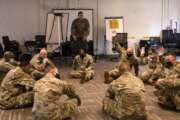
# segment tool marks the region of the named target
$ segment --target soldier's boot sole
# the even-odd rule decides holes
[[[72,118],[70,117],[66,117],[68,118],[64,118],[61,120],[72,120]]]
[[[84,72],[82,72],[82,75],[80,83],[82,84],[86,82],[86,73]]]
[[[106,71],[104,73],[104,80],[105,78],[104,83],[108,84],[110,80],[109,81],[110,78],[109,73],[110,72]]]

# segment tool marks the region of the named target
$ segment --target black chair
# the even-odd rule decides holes
[[[88,51],[88,42],[83,40],[78,40],[76,41],[72,41],[71,44],[71,53],[73,57],[77,55],[78,53],[79,55],[79,50],[81,49],[85,49],[83,50]]]
[[[36,35],[35,38],[35,51],[36,53],[40,51],[40,49],[45,48],[47,47],[46,40],[46,36],[44,35]]]
[[[162,43],[165,48],[176,48],[176,44],[177,46],[176,41],[174,38],[173,30],[162,30]]]
[[[3,58],[4,54],[4,51],[2,45],[0,43],[0,58]]]
[[[4,46],[4,51],[10,51],[14,53],[16,61],[17,59],[18,61],[19,55],[21,53],[19,49],[19,43],[15,40],[10,40],[8,36],[3,36],[2,38]]]
[[[35,41],[26,41],[24,44],[24,45],[26,48],[28,52],[28,53],[32,54],[34,52],[35,46]]]
[[[67,57],[73,56],[72,55],[71,47],[71,43],[72,42],[68,41],[64,43],[61,43],[62,51],[62,56]]]
[[[139,54],[140,56],[140,51],[143,46],[145,49],[145,56],[148,56],[148,52],[151,46],[151,44],[150,40],[140,40],[139,45]]]
[[[150,37],[150,43],[151,47],[160,47],[161,45],[160,37]]]
[[[92,40],[90,41],[88,41],[88,48],[87,52],[92,55],[94,55],[94,41]]]
[[[179,50],[180,48],[180,33],[175,33],[174,36],[177,46],[176,46]]]
[[[127,37],[128,39],[128,33],[117,33],[117,36],[119,39],[120,40],[119,43],[120,44],[125,48],[127,49],[128,47],[128,42]]]

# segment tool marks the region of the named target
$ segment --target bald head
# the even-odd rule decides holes
[[[132,57],[133,55],[133,48],[128,48],[127,51],[127,55],[128,57]]]
[[[133,54],[133,48],[128,48],[127,51],[128,54]]]
[[[119,70],[120,74],[123,74],[125,72],[130,71],[130,65],[129,61],[125,60],[121,61],[121,63],[119,65]]]
[[[47,53],[46,48],[45,50],[44,48],[40,50],[39,57],[42,58],[47,58]]]

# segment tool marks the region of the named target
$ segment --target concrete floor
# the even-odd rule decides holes
[[[114,67],[117,64],[113,62],[100,61],[97,61],[96,66],[96,74],[95,79],[85,84],[79,84],[79,80],[71,79],[68,76],[69,72],[72,68],[65,66],[67,67],[62,66],[61,69],[61,75],[62,79],[67,81],[73,84],[76,86],[76,90],[77,92],[80,96],[82,100],[82,104],[78,111],[78,116],[77,114],[76,120],[112,120],[111,118],[106,115],[102,112],[102,99],[104,98],[105,92],[108,86],[103,83],[104,77],[103,79],[103,74],[105,70],[109,70]],[[157,103],[157,100],[153,93],[154,89],[152,86],[150,86],[146,85],[146,103],[148,112],[158,118],[160,118],[156,120],[180,120],[180,113],[174,111],[162,109]],[[25,108],[27,109],[12,110],[6,111],[0,110],[0,120],[32,120],[31,109],[32,108]],[[154,120],[156,119],[152,119],[150,120]]]

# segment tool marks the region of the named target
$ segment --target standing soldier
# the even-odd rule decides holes
[[[56,72],[52,69],[47,75],[38,81],[36,83],[34,89],[35,93],[34,100],[34,104],[33,109],[32,111],[35,118],[35,120],[63,120],[70,119],[76,111],[78,106],[81,105],[81,101],[78,95],[76,94],[74,89],[72,85],[60,80],[55,77]]]
[[[83,12],[79,11],[81,12],[78,12],[78,18],[73,21],[71,28],[71,34],[74,40],[82,40],[80,41],[86,40],[90,32],[90,26],[89,21],[85,18],[84,17]]]
[[[47,51],[43,48],[44,49],[41,49],[40,53],[36,55],[31,59],[30,63],[31,65],[36,71],[33,71],[32,75],[34,79],[38,80],[39,79],[43,77],[49,70],[50,69],[55,68],[57,72],[57,76],[59,76],[58,71],[58,70],[53,63],[54,62],[50,62],[52,61],[48,59],[47,55]]]
[[[26,74],[20,67],[16,67],[16,68],[9,71],[3,80],[0,89],[0,109],[7,109],[22,108],[27,106],[31,106],[33,103],[33,98],[34,94],[33,89],[35,82],[36,81],[32,79],[30,75]]]
[[[71,72],[70,76],[73,78],[79,78],[81,79],[81,83],[87,82],[88,81],[92,79],[93,79],[94,75],[94,66],[93,57],[90,55],[86,53],[84,49],[80,49],[79,54],[80,55],[77,55],[74,59],[73,63],[73,67],[74,71]]]
[[[107,91],[106,97],[104,98],[103,103],[103,109],[105,113],[116,119],[121,120],[146,120],[147,114],[146,116],[146,111],[144,98],[144,94],[145,90],[143,82],[138,78],[133,75],[133,74],[129,72],[130,70],[130,64],[127,62],[129,61],[122,61],[121,66],[120,64],[119,69],[121,76],[116,80],[111,83]]]
[[[133,66],[135,74],[137,77],[139,74],[139,60],[135,57],[134,52],[135,51],[131,48],[128,48],[127,51],[127,58],[125,58],[129,61],[131,70]]]

